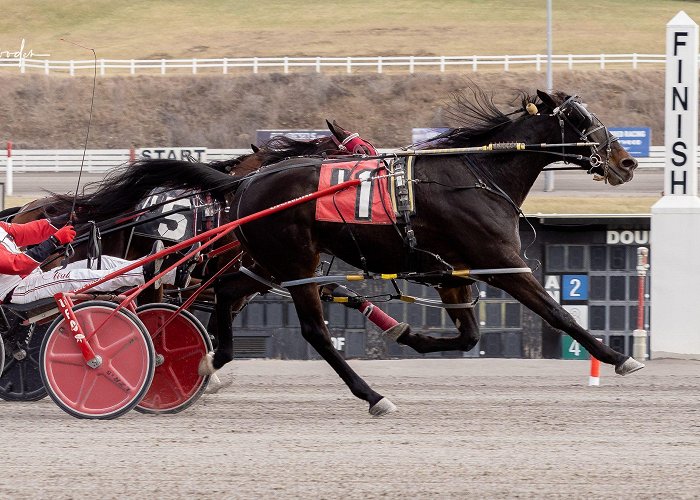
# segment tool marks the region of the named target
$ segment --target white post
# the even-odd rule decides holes
[[[698,95],[698,26],[685,12],[681,11],[667,24],[666,37],[665,134],[666,157],[664,173],[664,195],[652,208],[651,231],[651,245],[654,256],[652,270],[651,357],[666,357],[700,359],[700,288],[696,280],[697,252],[700,247],[700,200],[697,195]]]
[[[6,175],[5,189],[7,195],[13,195],[13,170],[12,147],[12,142],[8,140],[7,145],[7,152]]]
[[[552,20],[552,0],[547,0],[547,55],[546,82],[547,92],[550,93],[553,91],[553,64],[552,60],[553,56]],[[544,192],[550,192],[554,191],[555,185],[555,176],[553,171],[544,171]]]
[[[645,281],[649,267],[648,260],[649,249],[645,247],[637,247],[637,254],[638,295],[637,326],[633,333],[633,343],[632,356],[636,359],[642,361],[647,357],[647,333],[644,322],[645,314]]]

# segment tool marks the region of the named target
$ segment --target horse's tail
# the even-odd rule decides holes
[[[151,192],[157,188],[209,191],[220,200],[228,192],[234,189],[239,181],[224,173],[218,171],[203,163],[162,159],[142,159],[111,171],[103,180],[86,186],[91,192],[77,196],[75,202],[76,222],[84,222],[88,220],[103,220],[131,211]],[[46,206],[45,213],[50,217],[69,214],[75,198],[71,195],[52,194],[54,201]]]

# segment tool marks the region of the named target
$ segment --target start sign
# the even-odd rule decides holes
[[[153,147],[151,148],[142,148],[137,150],[136,152],[138,156],[148,159],[163,159],[187,161],[191,158],[198,162],[206,162],[207,147]]]

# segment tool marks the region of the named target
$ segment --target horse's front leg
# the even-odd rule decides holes
[[[447,337],[436,337],[429,335],[406,332],[394,338],[398,343],[406,345],[421,353],[426,353],[442,351],[469,351],[478,343],[480,335],[478,323],[474,308],[470,306],[461,308],[447,308],[447,312],[459,331],[459,335]],[[436,288],[444,304],[451,304],[470,305],[472,301],[471,286],[464,285],[459,287],[441,288]]]
[[[299,318],[302,335],[311,345],[336,372],[346,384],[355,396],[368,402],[370,413],[374,416],[381,416],[396,410],[395,406],[390,401],[371,389],[369,385],[358,375],[351,368],[337,350],[332,345],[331,338],[324,321],[322,307],[317,285],[313,284],[290,287],[290,291]]]
[[[590,333],[580,326],[570,314],[546,292],[544,288],[531,273],[496,274],[488,278],[487,282],[507,292],[513,297],[538,315],[553,327],[563,331],[568,334],[588,351],[592,356],[605,363],[614,365],[616,373],[625,375],[643,368],[644,364],[616,351],[594,338]],[[508,267],[525,267],[525,262],[520,262]]]

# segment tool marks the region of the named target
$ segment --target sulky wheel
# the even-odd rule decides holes
[[[138,404],[147,391],[153,378],[155,363],[155,354],[149,333],[133,312],[123,309],[115,313],[116,304],[103,301],[88,301],[75,306],[73,310],[92,349],[101,359],[101,365],[95,369],[88,366],[77,343],[63,318],[59,317],[50,326],[42,343],[40,368],[42,378],[49,394],[56,404],[69,414],[82,418],[111,419],[126,413]]]
[[[198,374],[198,364],[202,357],[213,349],[207,331],[191,313],[183,310],[176,314],[178,307],[172,304],[147,304],[137,308],[136,313],[151,334],[156,353],[156,366],[154,379],[147,393],[135,409],[144,413],[177,413],[190,406],[199,399],[208,384],[209,376],[203,377]],[[164,329],[160,327],[173,318]]]
[[[6,339],[7,344],[4,358],[5,364],[0,376],[0,399],[11,401],[37,401],[45,397],[47,393],[39,370],[41,345],[49,324],[48,323],[40,325],[34,324],[27,326],[17,325],[12,331],[5,334],[6,336],[13,335],[13,340]]]

